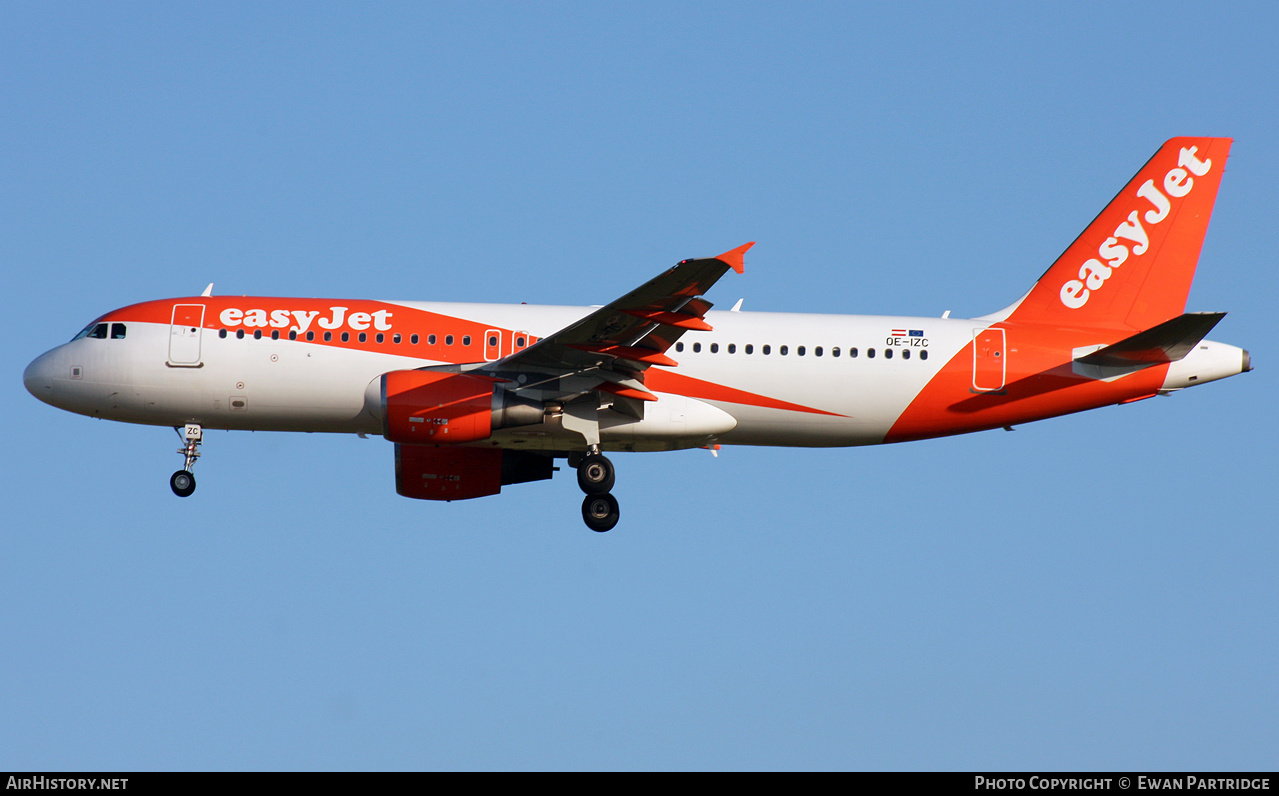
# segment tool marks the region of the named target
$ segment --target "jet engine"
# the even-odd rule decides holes
[[[497,429],[536,424],[543,422],[544,408],[540,403],[521,398],[502,388],[498,379],[475,375],[417,370],[400,370],[386,373],[381,378],[381,417],[384,435],[389,441],[405,444],[445,445],[466,443],[486,439]]]

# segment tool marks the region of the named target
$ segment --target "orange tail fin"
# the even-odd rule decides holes
[[[992,317],[1013,322],[1039,323],[1067,327],[1104,327],[1142,331],[1183,313],[1232,140],[1228,138],[1173,138],[1162,147],[1057,260],[1019,303]]]

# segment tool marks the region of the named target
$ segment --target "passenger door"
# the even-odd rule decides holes
[[[176,367],[201,367],[201,337],[203,318],[206,307],[202,304],[178,304],[173,307],[171,322],[167,364]]]

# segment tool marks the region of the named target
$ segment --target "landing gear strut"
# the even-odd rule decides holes
[[[606,532],[615,527],[620,518],[619,503],[610,493],[615,481],[615,470],[610,460],[600,454],[597,446],[592,446],[590,453],[583,458],[577,469],[578,484],[586,495],[582,505],[582,516],[587,526],[592,530],[598,532]]]
[[[194,476],[191,471],[200,454],[198,448],[202,441],[202,427],[198,424],[186,424],[185,429],[180,431],[175,427],[175,431],[184,442],[184,447],[180,448],[177,452],[184,455],[184,468],[174,472],[170,479],[170,485],[173,492],[180,497],[188,497],[195,491],[196,483]]]

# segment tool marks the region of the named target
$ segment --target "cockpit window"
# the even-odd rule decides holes
[[[124,339],[126,336],[126,325],[122,323],[111,323],[111,339]]]
[[[91,324],[81,329],[81,332],[71,339],[76,340],[86,337],[96,338],[102,340],[106,340],[106,324]]]
[[[90,323],[73,338],[73,341],[88,337],[96,339],[107,339],[108,335],[108,323]],[[123,338],[125,334],[125,328],[124,324],[114,324],[118,329],[117,338]]]

